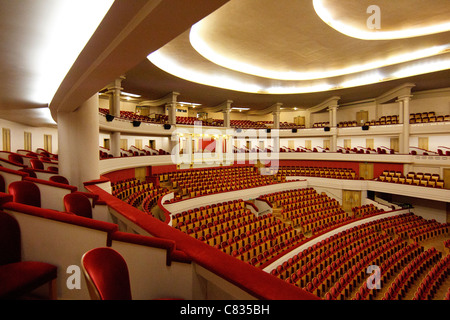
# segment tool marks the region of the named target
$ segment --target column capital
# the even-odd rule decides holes
[[[334,111],[338,109],[339,107],[339,105],[335,104],[337,105],[332,105],[328,106],[328,111]]]
[[[111,83],[107,86],[106,85],[107,92],[105,93],[110,93],[115,91],[116,90],[123,90],[122,86],[121,88],[121,83],[126,77],[122,75],[123,76],[121,76],[117,78]]]
[[[411,98],[414,96],[410,95],[400,95],[402,96],[398,96],[396,102],[404,101],[408,101],[412,99]]]

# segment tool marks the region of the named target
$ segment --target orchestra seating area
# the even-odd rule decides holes
[[[378,181],[395,183],[420,186],[438,188],[444,188],[444,182],[438,174],[423,173],[419,172],[418,173],[410,172],[405,176],[400,172],[389,170],[385,170],[375,179]]]
[[[313,245],[284,261],[271,270],[272,274],[292,284],[303,288],[325,299],[334,300],[369,300],[382,299],[389,300],[423,298],[425,290],[421,287],[433,288],[432,292],[437,293],[438,287],[448,279],[448,255],[433,247],[426,249],[420,242],[434,237],[447,236],[450,231],[450,223],[442,224],[424,219],[411,213],[407,213],[368,222],[335,234]],[[380,273],[382,288],[368,285],[366,268],[371,265],[380,266]],[[447,268],[446,273],[439,277],[441,270]],[[423,238],[418,238],[416,234],[426,234]],[[412,287],[417,288],[418,293],[410,291]],[[436,298],[443,299],[445,294]]]

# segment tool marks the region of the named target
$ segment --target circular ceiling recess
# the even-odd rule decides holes
[[[161,69],[186,80],[227,89],[254,93],[283,94],[325,91],[386,81],[450,68],[450,54],[449,27],[450,7],[447,0],[437,0],[431,5],[419,0],[378,0],[376,8],[369,8],[373,1],[335,0],[232,0],[193,26],[190,31],[149,56],[149,60]],[[382,39],[376,41],[360,34],[366,34]],[[369,29],[376,25],[381,29]]]
[[[420,0],[383,0],[379,1],[367,0],[313,0],[313,5],[317,14],[323,21],[336,30],[348,36],[365,40],[386,40],[412,38],[450,31],[450,5],[448,0],[433,0],[432,2]]]

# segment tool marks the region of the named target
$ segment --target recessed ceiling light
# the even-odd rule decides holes
[[[129,93],[125,92],[121,92],[121,94],[126,96],[138,98],[142,96],[138,94]]]

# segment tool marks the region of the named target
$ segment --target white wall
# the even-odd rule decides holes
[[[10,129],[11,143],[10,145],[11,149],[10,151],[15,152],[19,149],[24,149],[24,132],[30,132],[32,141],[32,150],[30,151],[35,151],[39,148],[44,148],[44,135],[46,134],[52,136],[52,153],[58,153],[58,132],[56,128],[44,127],[31,127],[27,126],[17,123],[1,119],[0,120],[0,127]],[[1,146],[4,151],[3,141],[0,141]]]

